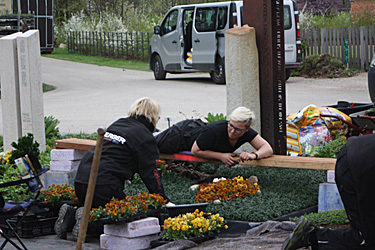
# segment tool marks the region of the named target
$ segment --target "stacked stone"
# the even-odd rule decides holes
[[[159,239],[160,228],[159,219],[152,217],[142,219],[138,220],[128,223],[118,225],[114,224],[108,224],[104,225],[104,233],[100,237],[100,245],[102,249],[147,249],[151,247],[150,242]]]
[[[335,171],[331,170],[327,170],[327,183],[321,183],[319,186],[319,193],[318,208],[318,212],[329,211],[340,209],[344,209],[344,207],[339,193],[335,182]]]
[[[53,149],[51,152],[50,171],[46,172],[42,177],[42,181],[45,188],[52,185],[52,184],[59,185],[67,183],[69,185],[74,186],[74,179],[76,175],[79,164],[83,156],[87,151],[82,150],[66,149]]]

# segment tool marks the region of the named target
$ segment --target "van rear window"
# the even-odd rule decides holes
[[[290,7],[289,5],[284,5],[284,30],[287,30],[292,28],[291,14]],[[242,26],[244,24],[243,17],[243,6],[240,7],[241,17],[241,22]]]
[[[284,30],[290,29],[292,27],[291,14],[290,6],[288,5],[284,5]]]

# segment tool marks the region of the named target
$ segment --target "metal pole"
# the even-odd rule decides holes
[[[18,7],[17,19],[18,27],[17,25],[18,29],[18,32],[20,32],[21,28],[20,23],[21,7],[21,5],[20,0],[17,0],[17,9]]]

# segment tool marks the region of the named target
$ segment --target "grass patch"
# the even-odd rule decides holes
[[[43,83],[43,92],[47,92],[55,90],[56,88],[55,86]],[[1,88],[0,90],[0,100],[1,98]]]
[[[47,92],[55,90],[57,88],[55,86],[43,83],[43,92]]]
[[[69,61],[89,64],[101,66],[105,66],[109,67],[125,69],[144,71],[150,71],[148,63],[139,61],[131,60],[127,60],[107,58],[96,56],[89,56],[72,53],[68,53],[68,48],[56,48],[54,52],[50,54],[42,54],[43,58],[44,57]]]

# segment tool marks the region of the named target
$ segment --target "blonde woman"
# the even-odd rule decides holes
[[[160,175],[157,169],[157,159],[159,159],[159,153],[153,133],[159,119],[160,111],[160,106],[152,99],[145,97],[137,100],[130,107],[127,118],[120,118],[109,126],[104,136],[104,141],[103,146],[93,199],[92,207],[105,206],[113,197],[120,200],[125,198],[124,187],[125,181],[133,178],[135,173],[139,174],[150,193],[158,193],[168,200],[163,188]],[[77,238],[79,233],[80,221],[82,210],[78,209],[75,215],[77,221],[74,226],[74,208],[65,204],[60,210],[59,217],[55,225],[56,234],[61,238],[66,238],[66,232],[72,229],[73,223],[73,237]],[[79,166],[75,180],[75,191],[81,205],[84,205],[95,148],[93,148],[85,154]]]

